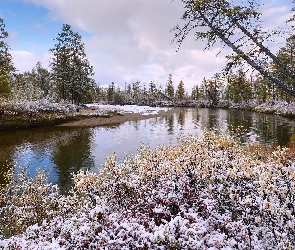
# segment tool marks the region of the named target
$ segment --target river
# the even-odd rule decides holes
[[[98,127],[94,128],[77,128],[49,127],[7,132],[0,132],[0,164],[2,172],[6,172],[11,164],[17,166],[16,171],[18,171],[18,166],[26,166],[30,176],[35,176],[37,169],[45,170],[48,175],[49,181],[58,184],[63,192],[71,186],[71,174],[81,169],[98,172],[110,154],[116,154],[118,163],[126,157],[137,153],[138,148],[143,144],[154,148],[159,145],[175,144],[180,135],[201,135],[205,129],[214,130],[224,133],[230,131],[234,135],[239,136],[243,143],[258,143],[264,146],[287,146],[291,137],[295,132],[295,120],[290,119],[279,116],[238,110],[181,108],[173,115],[160,117],[137,121],[131,121],[116,125]],[[0,175],[0,182],[3,182],[3,176]]]

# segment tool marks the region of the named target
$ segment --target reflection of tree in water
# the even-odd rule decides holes
[[[228,124],[229,130],[230,133],[234,135],[242,136],[248,133],[252,130],[253,124],[253,112],[242,111],[242,112],[238,110],[229,110],[227,113],[226,119]],[[243,138],[240,139],[243,141]]]
[[[12,159],[8,159],[4,161],[2,160],[0,160],[0,185],[3,184],[7,184],[7,179],[6,181],[5,176],[8,170],[12,168],[13,164],[11,163],[13,162]]]
[[[134,121],[131,122],[135,129],[135,130],[139,130],[140,122],[141,121],[136,121],[138,120]]]
[[[71,177],[70,173],[81,168],[91,168],[94,164],[94,160],[92,159],[90,149],[91,143],[92,130],[88,129],[83,130],[54,127],[44,128],[15,131],[7,131],[4,133],[0,133],[0,183],[4,183],[3,173],[7,171],[14,162],[22,159],[23,156],[28,157],[28,165],[30,163],[29,174],[32,178],[36,173],[36,168],[44,169],[45,172],[49,171],[49,179],[51,178],[53,182],[57,182],[62,189],[68,188],[66,182],[70,182]],[[25,153],[28,148],[32,155],[32,159]]]
[[[215,129],[219,129],[219,120],[218,109],[204,108],[199,108],[201,109],[196,109],[195,116],[194,114],[193,118],[195,125],[200,126],[202,130],[209,129],[207,130]]]
[[[169,135],[173,135],[174,133],[174,117],[175,116],[171,115],[167,117],[166,118],[166,122],[168,129],[167,128],[168,134]]]
[[[185,123],[186,113],[186,109],[180,109],[180,110],[177,121],[180,126],[180,129],[183,129]]]
[[[293,127],[288,127],[279,125],[277,128],[277,139],[278,145],[284,146],[288,146],[288,144],[290,140],[291,136],[290,133],[291,135],[291,130],[295,131],[294,130],[294,129],[291,128]]]
[[[256,115],[256,120],[255,124],[257,132],[257,133],[260,137],[261,141],[265,143],[265,144],[274,143],[277,145],[285,146],[287,145],[291,135],[294,131],[294,127],[291,126],[290,121],[289,119],[276,115],[259,114],[261,115],[257,116]]]
[[[200,121],[201,117],[200,113],[200,109],[196,109],[195,111],[197,112],[192,112],[192,121],[198,128]]]
[[[219,118],[218,114],[217,109],[210,109],[208,120],[208,126],[206,126],[210,129],[217,129],[219,128],[218,124],[219,126],[218,120],[219,122],[218,116]]]
[[[66,191],[70,188],[71,182],[71,173],[76,172],[81,169],[89,169],[94,167],[94,160],[91,154],[91,141],[92,133],[90,129],[84,129],[86,130],[81,130],[72,137],[70,138],[65,138],[65,140],[61,141],[56,145],[54,150],[52,154],[52,160],[55,164],[57,169],[58,180],[57,182],[60,187],[62,191]]]
[[[7,183],[4,176],[7,171],[13,167],[14,163],[14,156],[16,148],[16,145],[19,145],[22,141],[21,136],[18,136],[23,134],[18,131],[5,131],[0,133],[0,184],[3,184]]]

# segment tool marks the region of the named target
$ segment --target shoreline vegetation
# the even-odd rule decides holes
[[[60,195],[57,185],[49,184],[43,172],[31,179],[27,177],[25,171],[15,177],[12,171],[7,173],[6,177],[10,184],[2,187],[0,195],[0,227],[2,235],[0,242],[0,249],[183,249],[294,249],[295,245],[295,180],[295,165],[294,158],[290,157],[287,148],[278,148],[269,153],[258,148],[242,145],[238,140],[226,135],[219,135],[206,131],[202,137],[181,137],[177,145],[162,146],[152,149],[146,146],[141,147],[138,154],[125,159],[122,163],[117,163],[114,155],[110,156],[99,174],[81,171],[73,175],[74,187],[70,195]]]
[[[134,112],[124,112],[120,111],[120,105],[113,105],[113,109],[107,109],[95,107],[95,104],[81,107],[76,105],[65,103],[53,103],[47,100],[40,100],[42,101],[20,102],[4,102],[0,103],[0,131],[15,130],[39,127],[56,126],[71,126],[76,127],[80,126],[85,127],[90,127],[116,124],[128,121],[145,119],[165,115],[169,115],[175,112],[177,107],[208,108],[239,109],[271,114],[276,114],[291,118],[295,118],[295,103],[289,103],[281,101],[275,102],[267,102],[260,104],[253,102],[234,103],[223,101],[217,106],[213,106],[208,102],[202,101],[188,102],[184,102],[172,105],[170,102],[158,102],[152,105],[155,107],[166,107],[167,109],[156,112],[143,114]]]

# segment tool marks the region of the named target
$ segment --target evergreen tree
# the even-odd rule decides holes
[[[269,101],[275,97],[273,94],[274,93],[270,93],[272,82],[271,82],[266,78],[260,74],[257,74],[254,80],[254,84],[253,82],[254,88],[254,93],[258,102],[264,102]]]
[[[172,75],[170,74],[169,73],[168,79],[166,85],[165,93],[166,95],[169,99],[169,100],[173,100],[174,98],[174,88],[172,79]]]
[[[115,86],[113,81],[108,87],[107,92],[107,98],[108,102],[112,102],[114,101],[115,93]]]
[[[143,85],[143,89],[142,92],[143,100],[142,100],[144,104],[147,104],[148,95],[146,87],[146,83],[144,81]]]
[[[98,95],[98,100],[105,101],[109,100],[108,99],[108,89],[104,89],[104,88],[98,86],[96,90],[96,94]]]
[[[10,96],[11,94],[10,78],[6,70],[2,67],[0,67],[0,98],[6,98]]]
[[[176,94],[176,99],[180,101],[184,100],[185,98],[185,93],[184,84],[182,80],[181,79],[177,87]]]
[[[253,95],[250,81],[246,78],[245,71],[244,73],[240,68],[236,74],[231,74],[228,78],[228,83],[226,92],[229,99],[237,103],[243,101],[247,102],[252,99]]]
[[[133,99],[136,103],[138,103],[140,99],[140,81],[136,80],[138,81],[132,83]]]
[[[133,96],[131,84],[128,84],[127,87],[126,91],[127,97],[127,98],[129,102],[132,101],[132,94]]]
[[[37,62],[36,66],[35,67],[32,71],[32,73],[34,73],[36,77],[36,86],[40,89],[42,97],[44,98],[49,97],[51,98],[55,96],[55,91],[53,88],[53,84],[51,80],[51,75],[49,71],[42,66],[41,62]]]
[[[15,74],[11,82],[13,94],[13,97],[20,100],[27,100],[31,101],[34,100],[40,100],[38,99],[44,98],[44,94],[42,90],[38,85],[38,80],[37,75],[34,69],[31,72],[27,71],[23,73]]]
[[[30,73],[29,71],[22,73],[14,74],[11,80],[11,88],[13,93],[13,97],[17,99],[28,100],[37,100],[43,98],[49,98],[55,100],[55,93],[53,88],[50,74],[48,70],[43,68],[39,61]]]
[[[121,91],[119,85],[115,91],[114,98],[114,102],[117,104],[124,104],[125,100],[125,96],[123,91]]]
[[[204,78],[202,82],[201,88],[203,92],[205,99],[209,101],[212,106],[214,106],[218,105],[221,96],[223,84],[220,77],[220,74],[215,74],[213,78],[209,80],[207,80]]]
[[[191,92],[191,99],[194,100],[200,100],[201,96],[201,93],[199,88],[198,85],[194,85]]]
[[[154,102],[157,98],[157,89],[155,84],[152,80],[149,84],[149,102]]]
[[[12,57],[9,51],[11,49],[10,48],[7,42],[5,41],[8,37],[8,33],[5,29],[4,19],[0,18],[0,95],[3,97],[7,97],[9,96],[11,92],[11,88],[10,83],[12,73],[15,71],[12,60]]]
[[[84,44],[81,37],[78,33],[72,31],[71,26],[67,24],[64,24],[61,32],[55,40],[58,41],[50,51],[53,55],[53,59],[51,63],[52,75],[56,83],[57,90],[61,99],[72,101],[72,103],[78,103],[90,101],[94,97],[96,85],[94,81],[91,77],[93,76],[93,68],[90,64],[86,56],[84,49]]]

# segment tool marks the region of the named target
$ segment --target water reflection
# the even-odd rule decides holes
[[[92,145],[92,130],[82,130],[77,135],[72,136],[66,140],[59,141],[55,146],[52,152],[52,161],[55,167],[55,171],[57,174],[57,181],[62,188],[68,190],[68,184],[71,183],[71,173],[76,172],[80,169],[90,169],[94,167],[94,158],[91,151]]]
[[[185,119],[187,111],[186,113],[187,110],[183,109],[182,109],[179,113],[177,121],[179,125],[180,130],[181,130],[183,129],[185,124]]]
[[[173,116],[168,116],[170,117],[166,117],[167,129],[168,135],[173,135],[174,131],[174,121]]]
[[[44,170],[48,176],[50,182],[58,183],[61,189],[66,190],[68,189],[70,185],[71,173],[82,168],[90,168],[94,166],[91,155],[91,145],[92,141],[91,130],[85,129],[67,129],[56,127],[50,128],[34,129],[19,131],[0,133],[0,138],[1,142],[0,149],[0,163],[2,167],[2,172],[7,171],[9,167],[13,164],[27,168],[31,176],[36,175],[37,169]],[[4,183],[3,174],[1,174],[0,179],[1,183]],[[17,173],[21,168],[16,168]]]
[[[144,143],[154,148],[159,145],[176,143],[179,135],[200,134],[206,129],[212,129],[224,132],[231,131],[239,135],[243,143],[255,142],[265,145],[287,145],[291,136],[294,132],[295,125],[293,120],[274,115],[269,115],[237,110],[207,109],[180,109],[172,115],[137,121],[132,121],[114,126],[72,129],[61,127],[56,127],[0,133],[0,164],[2,171],[6,171],[11,164],[27,165],[30,175],[35,175],[37,168],[44,169],[48,174],[50,182],[58,183],[64,192],[71,186],[71,173],[83,169],[88,169],[97,173],[108,156],[115,153],[119,162],[129,155],[136,154],[139,147]],[[3,175],[0,174],[0,183],[4,182]]]

